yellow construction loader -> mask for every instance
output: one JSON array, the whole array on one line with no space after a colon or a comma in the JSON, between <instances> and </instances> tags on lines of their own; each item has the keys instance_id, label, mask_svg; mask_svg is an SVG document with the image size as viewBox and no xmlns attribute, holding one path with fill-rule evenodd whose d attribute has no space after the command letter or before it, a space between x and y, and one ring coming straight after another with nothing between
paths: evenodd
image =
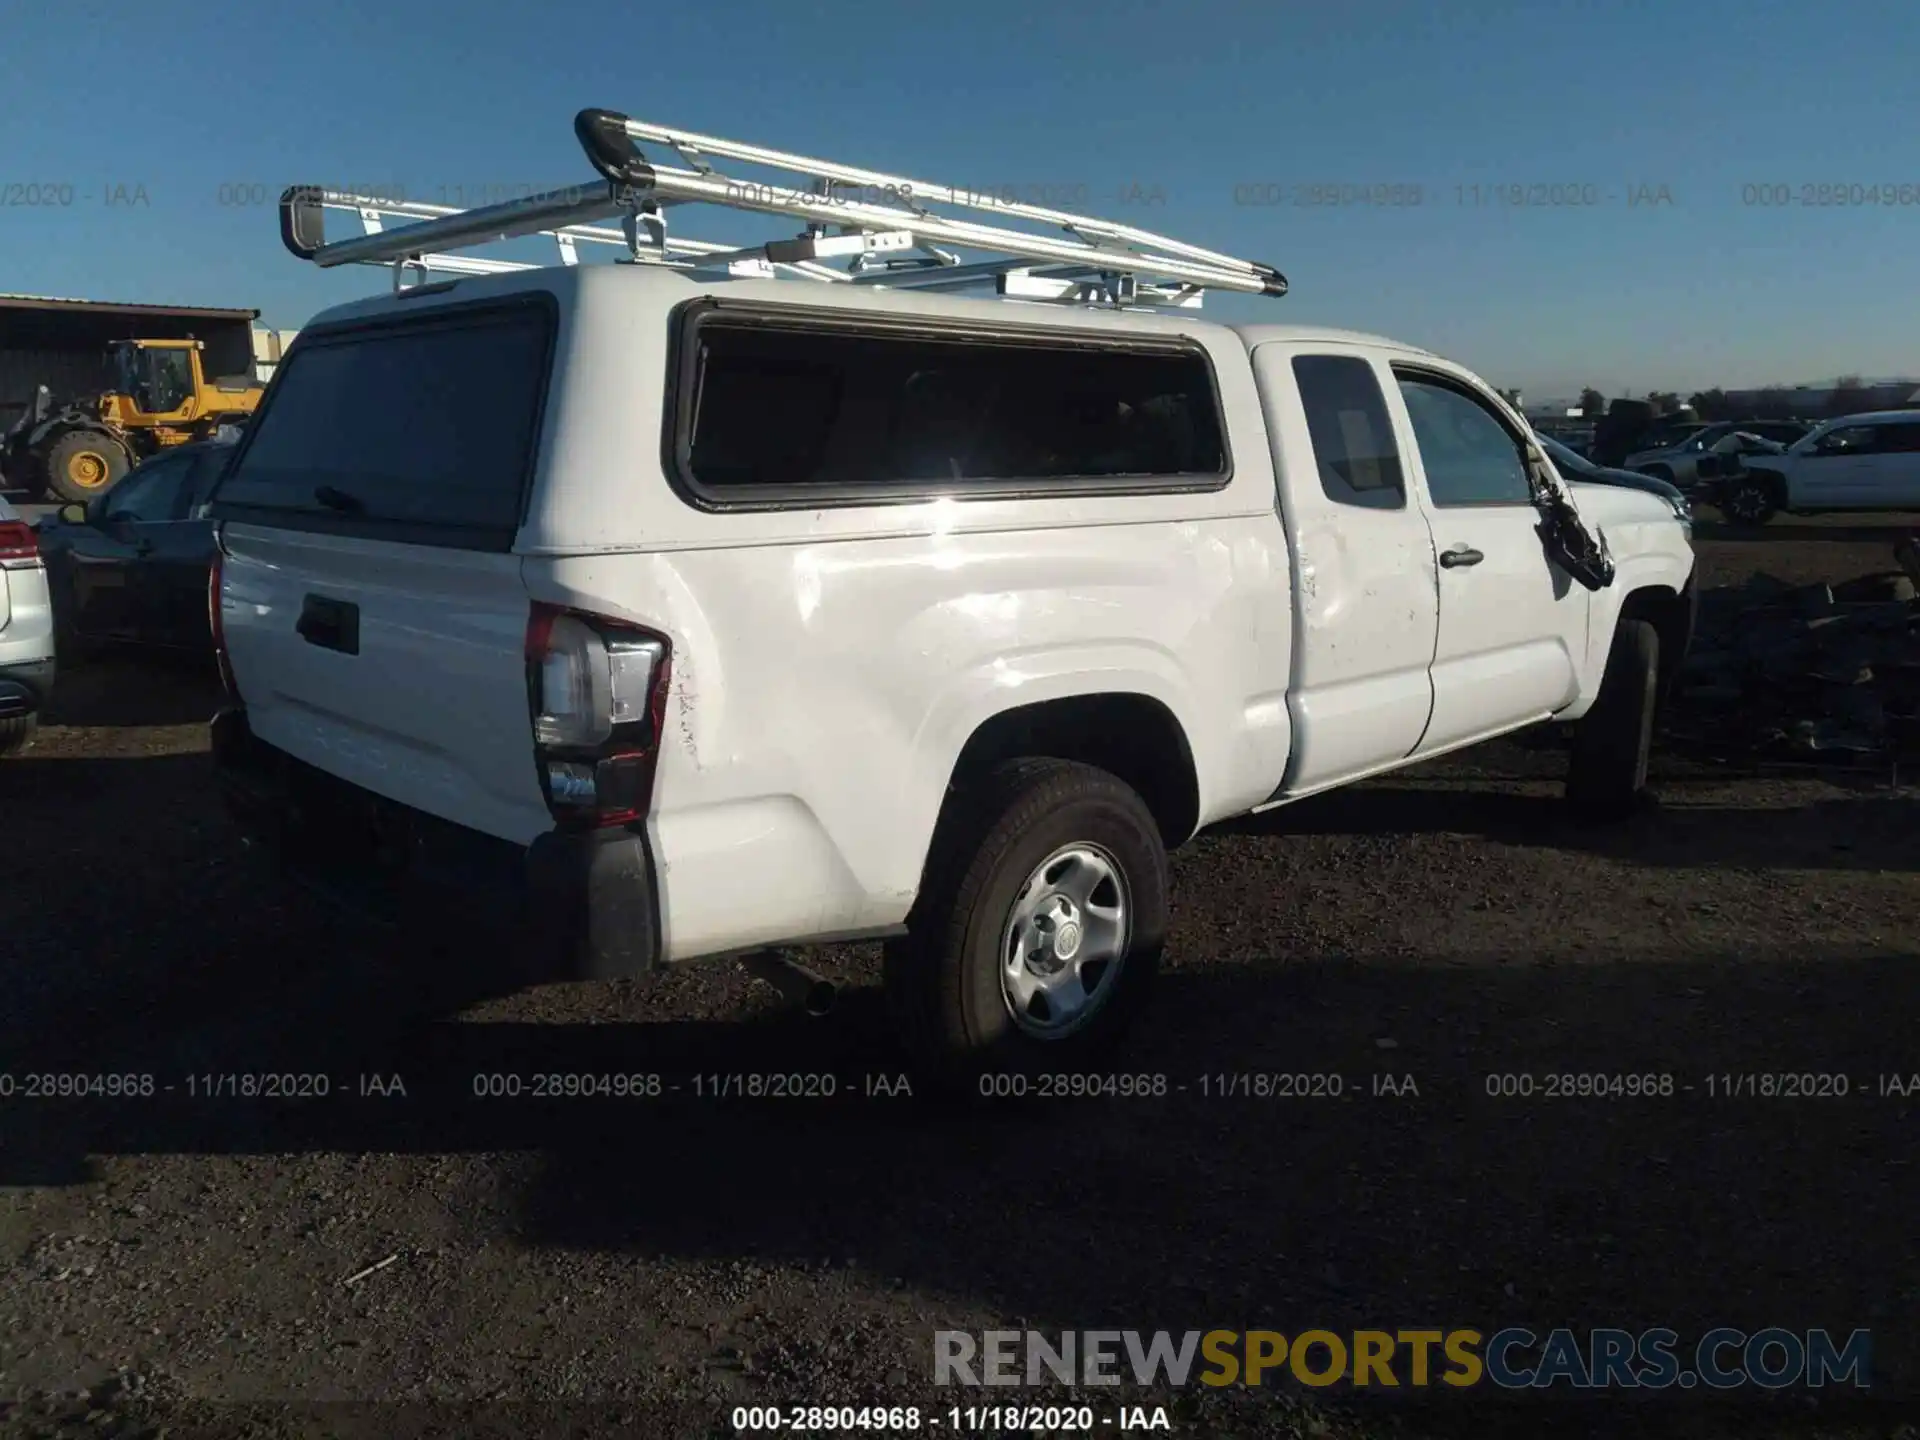
<instances>
[{"instance_id":1,"label":"yellow construction loader","mask_svg":"<svg viewBox=\"0 0 1920 1440\"><path fill-rule=\"evenodd\" d=\"M115 367L115 388L107 393L55 406L45 385L0 443L0 463L11 485L82 504L115 482L134 463L170 446L211 438L225 426L243 424L256 408L264 387L253 375L209 378L202 369L203 342L190 339L135 339L115 342L109 347Z\"/></svg>"}]
</instances>

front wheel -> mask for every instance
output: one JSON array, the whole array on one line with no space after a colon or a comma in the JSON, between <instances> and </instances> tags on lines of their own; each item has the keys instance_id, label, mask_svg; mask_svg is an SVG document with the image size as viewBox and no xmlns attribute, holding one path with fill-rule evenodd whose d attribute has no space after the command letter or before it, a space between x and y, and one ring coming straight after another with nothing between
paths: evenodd
<instances>
[{"instance_id":1,"label":"front wheel","mask_svg":"<svg viewBox=\"0 0 1920 1440\"><path fill-rule=\"evenodd\" d=\"M1721 507L1728 518L1745 525L1765 525L1778 512L1774 496L1769 486L1755 478L1746 478L1733 482L1727 491Z\"/></svg>"},{"instance_id":2,"label":"front wheel","mask_svg":"<svg viewBox=\"0 0 1920 1440\"><path fill-rule=\"evenodd\" d=\"M1659 633L1645 620L1622 619L1617 628L1598 696L1588 713L1578 722L1566 785L1567 800L1581 812L1595 819L1620 819L1632 813L1645 799L1659 680Z\"/></svg>"},{"instance_id":3,"label":"front wheel","mask_svg":"<svg viewBox=\"0 0 1920 1440\"><path fill-rule=\"evenodd\" d=\"M1136 792L1108 772L1066 761L1034 759L1004 764L953 797L936 833L907 937L886 947L886 988L894 1022L912 1060L934 1083L976 1081L990 1071L1034 1072L1082 1066L1112 1046L1140 1007L1157 969L1166 925L1170 872L1157 822Z\"/></svg>"},{"instance_id":4,"label":"front wheel","mask_svg":"<svg viewBox=\"0 0 1920 1440\"><path fill-rule=\"evenodd\" d=\"M128 470L129 458L124 448L112 436L100 431L79 429L60 435L47 450L44 464L47 490L62 501L84 504L113 485Z\"/></svg>"}]
</instances>

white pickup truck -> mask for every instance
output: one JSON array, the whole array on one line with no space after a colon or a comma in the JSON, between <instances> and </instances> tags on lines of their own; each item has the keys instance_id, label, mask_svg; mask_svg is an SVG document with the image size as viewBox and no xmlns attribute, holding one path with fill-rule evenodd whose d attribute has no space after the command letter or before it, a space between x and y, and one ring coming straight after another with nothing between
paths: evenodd
<instances>
[{"instance_id":1,"label":"white pickup truck","mask_svg":"<svg viewBox=\"0 0 1920 1440\"><path fill-rule=\"evenodd\" d=\"M1145 998L1168 920L1168 851L1206 827L1547 720L1577 721L1569 792L1599 812L1630 808L1643 788L1656 697L1692 630L1693 558L1682 512L1655 494L1562 481L1511 407L1461 366L1387 339L1336 331L756 279L645 264L559 266L459 279L332 309L301 332L213 501L220 534L212 610L231 700L214 724L215 756L236 816L296 873L352 899L525 950L529 979L628 974L658 965L850 938L882 938L900 1035L929 1070L1075 1062L1113 1036ZM295 214L288 244L316 250Z\"/></svg>"}]
</instances>

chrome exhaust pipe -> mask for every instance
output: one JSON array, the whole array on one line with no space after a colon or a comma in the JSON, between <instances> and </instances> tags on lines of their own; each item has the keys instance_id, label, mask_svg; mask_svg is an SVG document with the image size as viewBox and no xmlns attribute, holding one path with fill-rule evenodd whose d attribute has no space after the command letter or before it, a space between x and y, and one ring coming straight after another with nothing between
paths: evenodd
<instances>
[{"instance_id":1,"label":"chrome exhaust pipe","mask_svg":"<svg viewBox=\"0 0 1920 1440\"><path fill-rule=\"evenodd\" d=\"M837 987L833 982L790 959L780 952L768 950L740 957L740 962L752 976L772 986L789 1002L797 1005L812 1017L823 1017L833 1009L837 998Z\"/></svg>"}]
</instances>

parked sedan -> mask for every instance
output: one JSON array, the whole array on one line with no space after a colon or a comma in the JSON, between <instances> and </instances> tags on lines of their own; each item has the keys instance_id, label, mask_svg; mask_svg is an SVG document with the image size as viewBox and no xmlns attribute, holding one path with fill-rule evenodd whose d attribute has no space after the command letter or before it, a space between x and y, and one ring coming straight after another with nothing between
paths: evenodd
<instances>
[{"instance_id":1,"label":"parked sedan","mask_svg":"<svg viewBox=\"0 0 1920 1440\"><path fill-rule=\"evenodd\" d=\"M212 523L200 514L211 488L232 452L232 446L212 442L180 446L135 467L110 489L85 505L69 504L40 525L39 538L50 581L62 657L77 656L106 643L131 643L211 654L207 582L214 551Z\"/></svg>"}]
</instances>

